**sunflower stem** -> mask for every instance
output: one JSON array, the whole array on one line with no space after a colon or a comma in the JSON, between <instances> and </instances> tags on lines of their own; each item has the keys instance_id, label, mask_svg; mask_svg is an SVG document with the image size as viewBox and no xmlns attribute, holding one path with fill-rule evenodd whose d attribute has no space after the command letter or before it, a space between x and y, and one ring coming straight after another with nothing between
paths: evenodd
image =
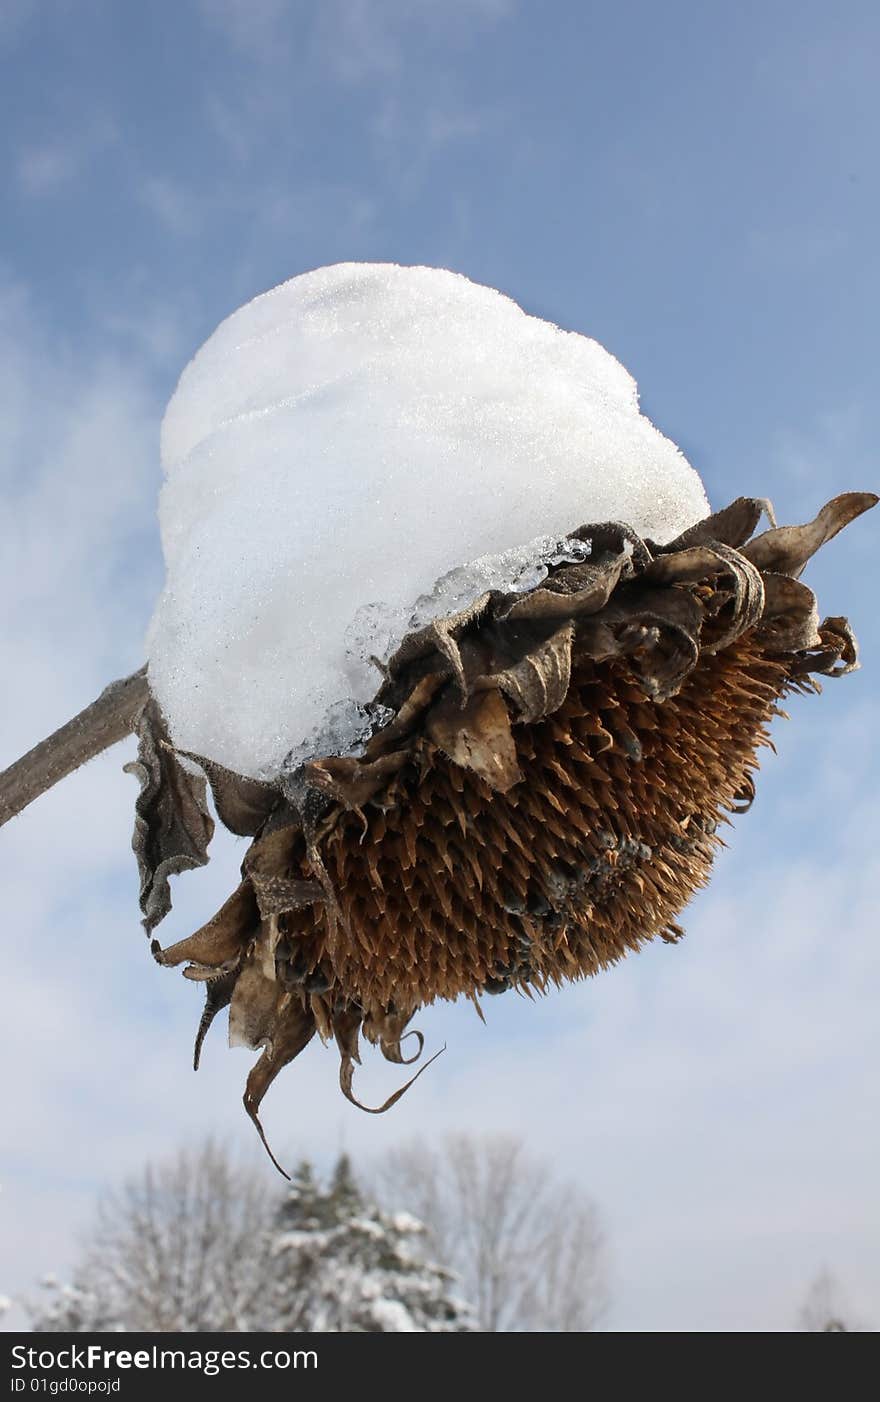
<instances>
[{"instance_id":1,"label":"sunflower stem","mask_svg":"<svg viewBox=\"0 0 880 1402\"><path fill-rule=\"evenodd\" d=\"M95 701L16 761L0 775L0 826L25 809L30 803L82 765L131 733L138 713L150 696L145 666L136 672L109 684Z\"/></svg>"}]
</instances>

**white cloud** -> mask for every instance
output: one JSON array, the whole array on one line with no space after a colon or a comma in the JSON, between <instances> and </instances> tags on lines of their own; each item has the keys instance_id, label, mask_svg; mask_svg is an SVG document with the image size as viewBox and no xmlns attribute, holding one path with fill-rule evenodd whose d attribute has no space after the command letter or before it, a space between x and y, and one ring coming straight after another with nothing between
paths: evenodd
<instances>
[{"instance_id":1,"label":"white cloud","mask_svg":"<svg viewBox=\"0 0 880 1402\"><path fill-rule=\"evenodd\" d=\"M86 170L119 140L119 133L114 124L105 117L82 120L78 126L61 137L53 136L50 140L26 147L18 153L16 168L18 184L25 195L35 198L45 198L64 190L81 178Z\"/></svg>"},{"instance_id":2,"label":"white cloud","mask_svg":"<svg viewBox=\"0 0 880 1402\"><path fill-rule=\"evenodd\" d=\"M177 236L190 236L197 233L204 219L206 202L203 195L196 195L194 191L180 182L164 176L147 176L138 183L136 193L140 202L170 234Z\"/></svg>"},{"instance_id":3,"label":"white cloud","mask_svg":"<svg viewBox=\"0 0 880 1402\"><path fill-rule=\"evenodd\" d=\"M402 20L406 19L407 11L396 3L380 0L380 4L371 4L369 0L333 0L318 11L313 43L315 51L333 75L342 82L359 83L386 78L399 72L403 61L400 29ZM408 6L410 18L419 17L424 6Z\"/></svg>"},{"instance_id":4,"label":"white cloud","mask_svg":"<svg viewBox=\"0 0 880 1402\"><path fill-rule=\"evenodd\" d=\"M513 0L326 0L318 7L291 6L286 0L198 0L203 18L245 59L272 66L303 58L312 66L319 65L330 76L343 83L362 83L391 78L404 68L409 37L420 32L441 39L491 29L513 15Z\"/></svg>"},{"instance_id":5,"label":"white cloud","mask_svg":"<svg viewBox=\"0 0 880 1402\"><path fill-rule=\"evenodd\" d=\"M397 196L412 197L428 182L434 161L454 148L479 147L502 132L507 118L502 109L470 104L447 93L428 99L414 107L409 99L395 92L389 92L380 99L371 126L373 149L388 186Z\"/></svg>"},{"instance_id":6,"label":"white cloud","mask_svg":"<svg viewBox=\"0 0 880 1402\"><path fill-rule=\"evenodd\" d=\"M131 541L152 530L155 495L159 478L155 402L143 376L115 358L87 357L38 328L35 313L21 289L7 287L0 295L0 448L7 534L0 563L0 587L15 606L4 611L3 634L5 656L15 658L15 667L7 672L3 750L13 751L76 703L84 704L110 668L127 671L140 657L145 610L138 611L137 584L131 565ZM155 584L159 556L155 552L138 564L141 589L145 578Z\"/></svg>"},{"instance_id":7,"label":"white cloud","mask_svg":"<svg viewBox=\"0 0 880 1402\"><path fill-rule=\"evenodd\" d=\"M18 163L18 179L25 192L32 195L43 195L71 182L77 177L81 163L79 150L66 145L55 144L29 148L21 153Z\"/></svg>"},{"instance_id":8,"label":"white cloud","mask_svg":"<svg viewBox=\"0 0 880 1402\"><path fill-rule=\"evenodd\" d=\"M254 149L257 130L261 124L265 105L256 91L249 95L249 100L239 107L225 96L211 90L205 100L205 111L208 122L231 158L239 165L245 164Z\"/></svg>"},{"instance_id":9,"label":"white cloud","mask_svg":"<svg viewBox=\"0 0 880 1402\"><path fill-rule=\"evenodd\" d=\"M92 305L108 334L120 340L128 349L161 367L181 368L194 349L191 324L195 317L186 293L175 303L165 302L154 297L145 300L141 292L130 288L130 300L123 304L105 301L105 310L100 312L102 288L95 288L91 295Z\"/></svg>"},{"instance_id":10,"label":"white cloud","mask_svg":"<svg viewBox=\"0 0 880 1402\"><path fill-rule=\"evenodd\" d=\"M205 117L228 156L239 168L259 170L267 152L293 152L298 161L317 137L307 105L299 106L299 97L313 85L338 94L340 102L367 103L366 115L354 118L366 126L367 144L379 166L380 182L394 201L411 199L425 183L433 161L454 147L487 145L509 119L507 111L463 96L458 59L511 16L514 8L503 0L422 0L334 0L306 12L270 2L258 5L253 25L249 0L201 0L200 8L207 24L224 38L237 61L222 90L214 84L203 98ZM277 202L296 208L302 196L299 186L292 190L283 182L286 163L277 155L278 189L264 179L262 191L250 190L250 205L258 219ZM364 198L374 200L377 180L365 171ZM421 81L412 85L414 67Z\"/></svg>"},{"instance_id":11,"label":"white cloud","mask_svg":"<svg viewBox=\"0 0 880 1402\"><path fill-rule=\"evenodd\" d=\"M198 0L198 7L206 22L217 30L229 44L247 56L266 59L277 53L287 23L293 19L299 19L299 5L292 9L289 0Z\"/></svg>"}]
</instances>

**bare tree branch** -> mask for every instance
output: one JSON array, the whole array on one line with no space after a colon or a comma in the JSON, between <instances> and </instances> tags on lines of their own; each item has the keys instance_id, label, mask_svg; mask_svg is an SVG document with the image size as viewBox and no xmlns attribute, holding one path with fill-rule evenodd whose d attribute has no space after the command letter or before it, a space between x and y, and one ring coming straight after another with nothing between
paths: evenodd
<instances>
[{"instance_id":1,"label":"bare tree branch","mask_svg":"<svg viewBox=\"0 0 880 1402\"><path fill-rule=\"evenodd\" d=\"M19 813L43 793L82 765L131 733L136 716L149 697L146 665L138 671L107 686L95 701L0 774L0 827Z\"/></svg>"},{"instance_id":2,"label":"bare tree branch","mask_svg":"<svg viewBox=\"0 0 880 1402\"><path fill-rule=\"evenodd\" d=\"M596 1206L582 1191L558 1181L548 1163L531 1155L522 1140L512 1136L457 1133L438 1141L399 1145L379 1162L377 1187L388 1203L402 1204L427 1226L430 1250L461 1279L465 1297L473 1301L481 1327L486 1332L586 1332L596 1328L607 1305L606 1259Z\"/></svg>"},{"instance_id":3,"label":"bare tree branch","mask_svg":"<svg viewBox=\"0 0 880 1402\"><path fill-rule=\"evenodd\" d=\"M111 1332L123 1324L133 1332L249 1332L263 1324L269 1265L267 1235L271 1226L274 1203L260 1179L210 1139L198 1148L180 1151L174 1158L147 1167L118 1191L104 1195L71 1289L57 1289L46 1303L33 1309L35 1332Z\"/></svg>"}]
</instances>

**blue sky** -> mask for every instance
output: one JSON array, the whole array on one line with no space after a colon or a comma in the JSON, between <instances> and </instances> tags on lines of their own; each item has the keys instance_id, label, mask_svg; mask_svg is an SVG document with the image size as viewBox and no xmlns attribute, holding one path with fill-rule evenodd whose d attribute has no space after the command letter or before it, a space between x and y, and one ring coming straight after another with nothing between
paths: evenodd
<instances>
[{"instance_id":1,"label":"blue sky","mask_svg":"<svg viewBox=\"0 0 880 1402\"><path fill-rule=\"evenodd\" d=\"M0 461L3 501L4 685L0 763L8 762L141 660L142 638L163 573L155 520L160 415L185 362L220 320L252 295L310 267L349 258L443 265L503 289L530 311L600 339L638 378L645 412L688 453L716 506L745 491L771 497L785 520L807 519L836 490L877 488L878 138L877 62L880 16L874 4L529 3L512 0L191 0L137 6L92 0L7 0L0 13L0 143L4 204L0 241ZM865 649L865 668L815 701L793 701L750 816L738 823L713 885L688 914L685 945L649 951L602 979L534 1006L498 999L485 1032L467 1010L434 1010L424 1029L450 1049L393 1115L373 1123L336 1099L332 1057L314 1049L266 1102L274 1139L321 1157L344 1143L363 1155L444 1126L518 1129L596 1195L613 1251L613 1328L788 1328L811 1277L827 1265L867 1320L880 1321L878 1174L875 896L878 759L876 522L868 516L822 554L808 574L825 613L850 613ZM250 1150L238 1098L247 1063L217 1042L197 1085L187 1074L194 992L152 966L138 928L129 837L133 791L121 748L47 796L0 835L6 938L15 948L0 1055L10 1077L0 1209L0 1292L19 1294L42 1269L65 1270L98 1186L211 1127ZM199 923L229 887L241 849L226 841L209 870L180 883L175 930Z\"/></svg>"}]
</instances>

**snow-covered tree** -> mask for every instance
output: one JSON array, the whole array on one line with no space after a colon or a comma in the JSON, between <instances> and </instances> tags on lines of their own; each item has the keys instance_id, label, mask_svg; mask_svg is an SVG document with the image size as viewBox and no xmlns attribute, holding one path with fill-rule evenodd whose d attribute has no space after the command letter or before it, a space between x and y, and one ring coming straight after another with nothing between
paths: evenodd
<instances>
[{"instance_id":1,"label":"snow-covered tree","mask_svg":"<svg viewBox=\"0 0 880 1402\"><path fill-rule=\"evenodd\" d=\"M63 1284L51 1275L42 1280L43 1296L38 1307L30 1306L33 1332L69 1332L96 1333L124 1332L128 1326L116 1315L119 1299L102 1297L83 1275L76 1284Z\"/></svg>"},{"instance_id":2,"label":"snow-covered tree","mask_svg":"<svg viewBox=\"0 0 880 1402\"><path fill-rule=\"evenodd\" d=\"M474 1317L456 1290L453 1273L425 1259L421 1246L425 1233L422 1223L408 1212L385 1212L364 1201L354 1180L348 1158L340 1158L328 1189L317 1184L307 1163L300 1167L277 1217L272 1246L277 1327L294 1331L321 1332L458 1332L476 1328Z\"/></svg>"},{"instance_id":3,"label":"snow-covered tree","mask_svg":"<svg viewBox=\"0 0 880 1402\"><path fill-rule=\"evenodd\" d=\"M212 1143L194 1154L182 1153L170 1163L147 1168L141 1176L103 1202L90 1247L67 1285L47 1278L41 1303L30 1310L35 1332L449 1332L476 1328L474 1315L458 1296L453 1273L424 1259L424 1226L408 1212L383 1212L363 1200L346 1157L339 1160L329 1185L323 1186L304 1162L280 1203Z\"/></svg>"}]
</instances>

